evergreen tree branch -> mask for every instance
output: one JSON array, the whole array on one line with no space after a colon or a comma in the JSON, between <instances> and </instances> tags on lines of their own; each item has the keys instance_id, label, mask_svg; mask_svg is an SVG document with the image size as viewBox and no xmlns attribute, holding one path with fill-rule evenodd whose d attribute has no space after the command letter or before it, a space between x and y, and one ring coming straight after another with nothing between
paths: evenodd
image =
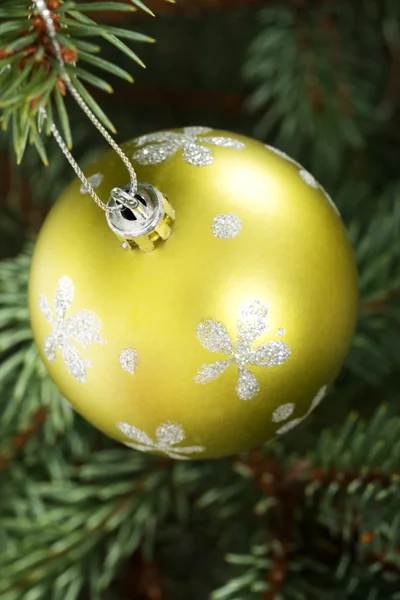
<instances>
[{"instance_id":1,"label":"evergreen tree branch","mask_svg":"<svg viewBox=\"0 0 400 600\"><path fill-rule=\"evenodd\" d=\"M1 514L2 530L8 535L23 536L25 552L21 555L17 546L10 544L0 558L0 566L3 575L0 584L2 597L12 600L42 594L51 589L55 598L75 598L89 574L91 583L91 598L100 598L102 591L108 587L115 574L116 567L123 558L139 547L145 536L148 544L153 538L157 523L161 523L166 513L166 506L170 507L170 502L163 506L160 501L167 493L168 481L166 472L148 469L149 462L138 455L129 468L124 461L124 471L128 476L124 482L100 481L105 469L122 474L121 465L123 451L117 450L103 455L97 454L83 467L68 468L68 482L44 480L23 484L17 476L10 476L3 489L6 494L17 495L32 505L31 515L23 519L4 498ZM104 551L101 565L90 561L93 550L98 548L103 543Z\"/></svg>"},{"instance_id":2,"label":"evergreen tree branch","mask_svg":"<svg viewBox=\"0 0 400 600\"><path fill-rule=\"evenodd\" d=\"M254 509L259 518L258 528L254 532L248 554L228 554L227 561L242 572L232 578L212 595L213 600L232 600L238 598L271 600L277 597L315 599L319 598L330 599L337 597L332 593L335 589L338 597L347 597L341 586L350 580L359 590L365 583L371 587L387 574L398 574L400 566L400 523L395 511L400 485L399 442L400 420L387 406L381 405L367 424L352 414L339 430L322 432L315 449L305 460L291 457L281 451L275 453L268 449L253 451L237 463L237 470L245 477L252 480L261 495ZM309 583L311 572L315 583Z\"/></svg>"},{"instance_id":3,"label":"evergreen tree branch","mask_svg":"<svg viewBox=\"0 0 400 600\"><path fill-rule=\"evenodd\" d=\"M250 111L263 110L264 114L258 123L257 134L261 136L274 135L277 146L296 156L301 156L305 148L313 150L310 162L317 173L326 162L338 169L349 147L358 150L363 148L368 134L388 117L387 106L383 112L377 105L386 81L389 65L386 72L381 71L384 60L373 63L362 60L366 53L382 54L380 31L382 24L379 13L371 11L361 11L354 4L343 1L332 3L319 3L312 12L301 2L292 7L287 5L271 6L260 10L259 18L261 30L250 46L248 59L244 69L244 75L256 88L248 99L247 106ZM374 64L380 64L380 70L374 70ZM357 61L353 60L355 55L361 58ZM354 48L354 44L358 44L358 52ZM354 29L348 23L354 23Z\"/></svg>"},{"instance_id":4,"label":"evergreen tree branch","mask_svg":"<svg viewBox=\"0 0 400 600\"><path fill-rule=\"evenodd\" d=\"M39 428L45 420L47 416L47 411L40 407L32 416L31 421L31 425L22 429L12 437L9 444L9 448L0 450L0 470L4 468L10 461L16 459L16 454L18 450L26 446L26 445L32 437L37 434Z\"/></svg>"},{"instance_id":5,"label":"evergreen tree branch","mask_svg":"<svg viewBox=\"0 0 400 600\"><path fill-rule=\"evenodd\" d=\"M27 143L35 145L43 161L47 163L46 153L39 134L37 118L40 109L44 108L47 113L47 132L49 132L54 116L58 117L62 132L70 148L72 143L68 113L64 104L66 89L61 68L55 57L54 50L41 15L31 10L26 0L7 0L0 8L0 101L1 119L4 130L11 126L13 131L13 141L18 163L22 159ZM133 78L128 72L97 56L101 48L87 42L87 38L100 37L118 48L140 66L145 66L140 58L121 40L125 39L131 42L154 42L152 38L129 29L97 23L84 14L96 10L109 10L129 12L138 8L151 12L140 0L133 0L129 3L113 2L79 3L62 0L48 0L48 4L56 30L62 56L72 81L83 90L97 117L110 131L115 131L113 124L92 100L92 96L82 82L87 82L109 93L113 91L109 83L81 67L83 61L96 68L132 82Z\"/></svg>"},{"instance_id":6,"label":"evergreen tree branch","mask_svg":"<svg viewBox=\"0 0 400 600\"><path fill-rule=\"evenodd\" d=\"M108 585L123 557L115 547L131 551L137 546L120 544L127 525L120 514L134 523L146 505L146 521L154 522L159 494L169 494L172 470L180 469L173 463L133 453L132 458L122 450L96 453L91 458L85 440L87 429L67 416L66 407L37 358L28 323L26 290L30 259L30 252L0 264L0 343L3 349L0 371L0 397L4 404L2 412L2 439L10 449L19 445L19 469L32 471L32 475L23 477L32 490L23 502L30 502L33 489L45 504L50 523L60 522L55 531L67 548L58 554L56 538L51 538L51 566L46 552L37 563L38 542L37 529L24 530L25 555L35 562L21 565L19 548L10 553L2 567L15 578L6 579L2 590L13 600L19 598L14 588L22 570L24 590L33 594L47 588L56 578L63 594L84 581L83 572L91 569L90 554L97 543L117 557L101 580L103 586ZM307 521L308 507L313 507L314 523L349 545L360 550L358 560L367 563L380 555L382 566L397 564L390 549L391 540L400 538L400 526L386 522L382 515L397 498L400 480L398 467L400 422L383 406L367 425L352 415L338 432L322 432L313 453L301 461L279 451L268 450L251 452L247 457L233 462L233 472L228 461L221 461L219 469L189 464L179 471L181 495L191 499L197 510L206 511L216 530L240 510L241 514L250 516L255 530L253 553L241 559L232 554L233 563L244 559L247 570L215 593L215 599L235 598L240 590L252 590L250 597L270 599L300 585L298 579L299 569L320 572L323 568L315 556L308 564L299 563L298 551L303 523ZM76 517L77 505L62 508L62 497L79 502L77 527L91 517L99 519L92 536L80 535L75 527L69 532L58 527ZM63 491L41 474L41 462L48 454L48 445L56 442L61 450L51 458L50 473L62 473L67 487ZM128 472L142 469L146 483L155 475L157 485L145 483L146 494L139 502L137 487L125 487L122 474ZM15 527L27 527L19 518L11 516L12 506L2 508L10 536ZM364 533L376 529L376 505L382 506L380 524L383 533L368 545ZM118 479L112 501L104 503L103 492L109 487L101 482L111 474ZM19 475L9 483L10 467L16 469L16 460L3 465L7 485L19 485ZM47 417L40 429L31 430L34 415L47 411ZM68 457L79 451L79 471L71 468ZM118 522L110 539L108 531L115 518ZM11 487L4 497L15 497L17 490ZM103 497L94 512L92 498ZM69 557L79 555L79 568ZM36 469L32 470L32 451L36 457ZM50 481L52 493L49 506L47 500ZM303 581L300 587L313 598ZM249 491L249 477L254 481L254 489ZM27 492L22 489L18 492L24 499ZM385 527L394 533L388 539ZM142 535L154 542L149 532ZM4 458L10 457L10 450L5 450ZM61 577L67 570L70 580ZM262 524L262 537L256 541ZM47 530L46 544L52 534ZM357 521L354 516L355 506L358 510ZM88 488L86 476L92 481Z\"/></svg>"}]
</instances>

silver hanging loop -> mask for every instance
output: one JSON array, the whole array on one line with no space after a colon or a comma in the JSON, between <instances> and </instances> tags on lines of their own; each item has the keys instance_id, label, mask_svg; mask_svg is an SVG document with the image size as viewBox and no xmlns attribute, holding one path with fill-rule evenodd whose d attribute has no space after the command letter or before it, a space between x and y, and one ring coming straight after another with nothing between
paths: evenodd
<instances>
[{"instance_id":1,"label":"silver hanging loop","mask_svg":"<svg viewBox=\"0 0 400 600\"><path fill-rule=\"evenodd\" d=\"M48 34L53 46L57 60L61 70L63 79L69 91L82 110L122 160L128 171L130 179L129 192L134 197L137 187L137 177L134 169L129 159L86 104L74 86L66 70L60 46L56 37L56 30L52 18L50 10L48 8L45 0L33 0L33 4L39 12L46 26ZM59 146L77 175L85 186L89 194L99 207L106 211L110 209L102 202L73 158L54 123L51 127L51 131Z\"/></svg>"},{"instance_id":2,"label":"silver hanging loop","mask_svg":"<svg viewBox=\"0 0 400 600\"><path fill-rule=\"evenodd\" d=\"M154 250L157 241L166 240L172 235L172 224L175 219L175 212L165 196L151 184L143 182L138 182L137 192L133 199L130 194L128 185L113 189L107 205L110 209L119 207L119 211L109 211L106 215L109 226L122 242L122 248L127 249L137 247L146 252Z\"/></svg>"},{"instance_id":3,"label":"silver hanging loop","mask_svg":"<svg viewBox=\"0 0 400 600\"><path fill-rule=\"evenodd\" d=\"M74 86L70 77L67 73L60 46L56 37L56 31L50 11L45 0L33 0L33 5L40 13L44 21L57 58L66 86L80 107L124 163L129 173L130 183L112 189L107 205L103 203L73 157L55 124L51 124L51 132L63 153L95 203L106 212L107 223L110 227L122 241L122 247L126 249L136 247L144 251L149 251L153 250L158 240L166 240L170 237L172 224L175 219L175 212L165 196L150 184L143 182L138 183L136 174L129 159L99 121L84 101ZM46 111L42 107L40 115L46 117Z\"/></svg>"}]
</instances>

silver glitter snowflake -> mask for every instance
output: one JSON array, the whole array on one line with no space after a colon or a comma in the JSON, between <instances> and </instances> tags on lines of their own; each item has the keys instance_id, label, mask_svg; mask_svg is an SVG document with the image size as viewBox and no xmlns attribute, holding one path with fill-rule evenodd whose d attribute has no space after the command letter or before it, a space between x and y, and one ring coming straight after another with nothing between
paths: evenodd
<instances>
[{"instance_id":1,"label":"silver glitter snowflake","mask_svg":"<svg viewBox=\"0 0 400 600\"><path fill-rule=\"evenodd\" d=\"M175 447L185 439L185 434L183 428L179 424L168 421L159 426L156 430L156 439L152 440L145 432L132 425L122 422L117 423L117 426L123 434L130 438L134 442L125 442L125 446L144 452L158 451L172 458L182 460L188 460L191 458L184 455L203 452L205 448L201 446L193 446Z\"/></svg>"},{"instance_id":2,"label":"silver glitter snowflake","mask_svg":"<svg viewBox=\"0 0 400 600\"><path fill-rule=\"evenodd\" d=\"M87 178L87 180L91 185L93 189L94 189L98 188L101 184L103 180L104 177L102 173L97 173ZM80 187L80 193L83 194L87 194L88 190L85 184L82 183Z\"/></svg>"},{"instance_id":3,"label":"silver glitter snowflake","mask_svg":"<svg viewBox=\"0 0 400 600\"><path fill-rule=\"evenodd\" d=\"M132 348L126 348L120 353L119 357L119 361L121 366L123 370L129 373L133 374L137 367L138 363L138 354L136 350Z\"/></svg>"},{"instance_id":4,"label":"silver glitter snowflake","mask_svg":"<svg viewBox=\"0 0 400 600\"><path fill-rule=\"evenodd\" d=\"M304 416L299 418L294 419L286 423L276 431L277 435L281 435L286 433L295 427L308 417L311 413L320 403L326 394L328 387L326 384L325 386L321 387L312 401L308 410Z\"/></svg>"},{"instance_id":5,"label":"silver glitter snowflake","mask_svg":"<svg viewBox=\"0 0 400 600\"><path fill-rule=\"evenodd\" d=\"M280 422L290 417L294 410L295 406L293 403L287 403L280 406L273 412L272 419L273 422Z\"/></svg>"},{"instance_id":6,"label":"silver glitter snowflake","mask_svg":"<svg viewBox=\"0 0 400 600\"><path fill-rule=\"evenodd\" d=\"M92 311L84 309L66 317L66 313L72 304L74 296L74 285L69 277L65 276L59 279L54 299L54 314L48 300L45 296L39 296L38 304L41 311L53 328L52 333L46 337L44 344L44 353L49 362L53 362L56 356L57 347L59 348L64 361L69 372L80 382L86 383L86 369L92 366L91 361L85 359L81 356L73 341L85 349L96 342L103 345L104 341L100 334L101 323L96 314Z\"/></svg>"},{"instance_id":7,"label":"silver glitter snowflake","mask_svg":"<svg viewBox=\"0 0 400 600\"><path fill-rule=\"evenodd\" d=\"M206 136L203 134L212 133L212 128L197 126L195 127L185 127L182 133L167 131L144 135L138 138L135 143L140 149L133 154L133 159L142 165L152 165L160 163L173 156L178 150L182 149L182 155L184 160L191 165L196 166L206 166L212 164L214 159L211 149L203 145L204 144L217 146L237 150L245 149L245 144L241 142L228 137L216 136Z\"/></svg>"},{"instance_id":8,"label":"silver glitter snowflake","mask_svg":"<svg viewBox=\"0 0 400 600\"><path fill-rule=\"evenodd\" d=\"M266 148L271 151L275 154L288 161L294 165L299 168L299 174L302 179L306 184L315 189L320 189L323 193L325 197L337 214L340 215L337 207L333 201L331 197L320 183L315 179L313 175L303 168L303 166L284 152L276 148L266 144L265 145Z\"/></svg>"},{"instance_id":9,"label":"silver glitter snowflake","mask_svg":"<svg viewBox=\"0 0 400 600\"><path fill-rule=\"evenodd\" d=\"M311 173L304 169L299 170L299 174L301 178L306 184L315 189L316 189L320 186L319 185L317 181Z\"/></svg>"},{"instance_id":10,"label":"silver glitter snowflake","mask_svg":"<svg viewBox=\"0 0 400 600\"><path fill-rule=\"evenodd\" d=\"M320 188L324 195L327 200L338 215L340 216L340 213L335 203L334 202L331 197L322 185L320 183Z\"/></svg>"},{"instance_id":11,"label":"silver glitter snowflake","mask_svg":"<svg viewBox=\"0 0 400 600\"><path fill-rule=\"evenodd\" d=\"M306 170L302 168L299 172L299 174L302 179L306 184L315 189L320 189L323 193L325 197L331 205L332 207L338 215L340 214L337 208L329 194L326 191L319 182L315 179L313 175Z\"/></svg>"},{"instance_id":12,"label":"silver glitter snowflake","mask_svg":"<svg viewBox=\"0 0 400 600\"><path fill-rule=\"evenodd\" d=\"M269 150L275 154L288 161L300 168L302 168L302 166L294 159L288 155L284 152L272 146L265 144L265 147Z\"/></svg>"},{"instance_id":13,"label":"silver glitter snowflake","mask_svg":"<svg viewBox=\"0 0 400 600\"><path fill-rule=\"evenodd\" d=\"M290 348L283 341L273 340L254 348L250 347L256 339L268 330L267 315L267 306L258 300L253 300L240 311L237 323L238 334L236 344L232 342L229 333L223 324L212 319L203 320L196 326L196 336L203 347L211 352L222 353L228 356L228 360L221 360L211 364L206 364L202 366L194 378L197 384L205 384L219 377L230 365L237 365L239 377L236 389L238 397L242 400L249 400L255 397L260 389L257 379L246 367L253 366L273 367L283 364L290 356Z\"/></svg>"},{"instance_id":14,"label":"silver glitter snowflake","mask_svg":"<svg viewBox=\"0 0 400 600\"><path fill-rule=\"evenodd\" d=\"M212 230L214 237L223 240L232 239L236 237L240 233L242 228L242 224L240 218L236 215L232 213L227 213L225 214L220 214L215 217L213 221Z\"/></svg>"}]
</instances>

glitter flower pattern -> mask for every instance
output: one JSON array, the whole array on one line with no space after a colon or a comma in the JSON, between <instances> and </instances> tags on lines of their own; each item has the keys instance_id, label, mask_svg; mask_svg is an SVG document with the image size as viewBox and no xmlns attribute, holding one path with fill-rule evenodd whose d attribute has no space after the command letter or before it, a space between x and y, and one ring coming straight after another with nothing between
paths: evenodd
<instances>
[{"instance_id":1,"label":"glitter flower pattern","mask_svg":"<svg viewBox=\"0 0 400 600\"><path fill-rule=\"evenodd\" d=\"M286 433L295 427L308 417L311 413L320 403L325 396L327 392L328 386L326 385L321 387L312 401L308 410L304 416L299 418L294 419L286 423L276 431L277 435L281 435Z\"/></svg>"},{"instance_id":2,"label":"glitter flower pattern","mask_svg":"<svg viewBox=\"0 0 400 600\"><path fill-rule=\"evenodd\" d=\"M301 178L306 184L315 189L318 189L319 185L313 175L306 170L302 168L299 172L299 174Z\"/></svg>"},{"instance_id":3,"label":"glitter flower pattern","mask_svg":"<svg viewBox=\"0 0 400 600\"><path fill-rule=\"evenodd\" d=\"M38 302L40 310L54 329L46 338L44 342L44 353L49 362L53 362L56 356L58 347L68 370L79 382L86 383L86 369L92 366L91 361L83 358L73 342L75 342L85 349L94 343L104 344L104 341L100 334L101 322L94 311L84 309L74 313L66 318L66 314L74 300L74 285L69 277L65 276L59 279L54 299L54 313L51 308L48 299L41 295Z\"/></svg>"},{"instance_id":4,"label":"glitter flower pattern","mask_svg":"<svg viewBox=\"0 0 400 600\"><path fill-rule=\"evenodd\" d=\"M144 135L140 137L136 140L136 146L141 147L133 155L133 159L142 165L154 165L162 162L168 159L181 150L183 158L188 164L195 166L207 166L213 163L214 157L211 149L204 145L212 145L237 150L241 150L245 148L245 144L241 142L228 137L216 136L205 136L213 130L207 127L196 126L194 127L185 127L182 133L167 131Z\"/></svg>"},{"instance_id":5,"label":"glitter flower pattern","mask_svg":"<svg viewBox=\"0 0 400 600\"><path fill-rule=\"evenodd\" d=\"M198 384L206 384L216 379L227 369L234 364L237 368L239 376L236 390L238 397L242 400L250 400L258 394L260 386L255 376L246 366L253 366L274 367L282 364L288 360L291 352L287 344L279 340L273 340L253 348L252 343L268 329L267 314L267 306L259 300L254 300L240 310L237 325L238 333L235 345L231 340L229 333L223 324L212 319L203 320L196 326L196 336L200 343L207 351L226 354L228 360L220 360L211 364L206 364L201 367L194 379Z\"/></svg>"},{"instance_id":6,"label":"glitter flower pattern","mask_svg":"<svg viewBox=\"0 0 400 600\"><path fill-rule=\"evenodd\" d=\"M94 189L98 188L101 184L103 180L104 177L102 173L97 173L87 178L87 180L90 184L92 187ZM83 194L87 194L88 190L85 184L82 183L80 187L80 193Z\"/></svg>"},{"instance_id":7,"label":"glitter flower pattern","mask_svg":"<svg viewBox=\"0 0 400 600\"><path fill-rule=\"evenodd\" d=\"M299 172L301 179L309 186L315 189L320 189L323 193L325 197L331 205L332 207L338 215L340 214L335 204L330 196L318 181L314 177L313 175L306 170L302 168Z\"/></svg>"},{"instance_id":8,"label":"glitter flower pattern","mask_svg":"<svg viewBox=\"0 0 400 600\"><path fill-rule=\"evenodd\" d=\"M280 406L273 412L272 419L273 422L280 422L290 417L294 410L295 406L293 403L287 403Z\"/></svg>"},{"instance_id":9,"label":"glitter flower pattern","mask_svg":"<svg viewBox=\"0 0 400 600\"><path fill-rule=\"evenodd\" d=\"M265 147L269 150L275 154L288 161L295 165L301 169L303 167L297 161L284 152L272 146L265 144Z\"/></svg>"},{"instance_id":10,"label":"glitter flower pattern","mask_svg":"<svg viewBox=\"0 0 400 600\"><path fill-rule=\"evenodd\" d=\"M212 231L215 238L222 240L232 239L236 237L241 232L242 228L242 224L240 218L236 215L232 213L228 213L224 214L220 214L215 217L213 221L212 227Z\"/></svg>"},{"instance_id":11,"label":"glitter flower pattern","mask_svg":"<svg viewBox=\"0 0 400 600\"><path fill-rule=\"evenodd\" d=\"M132 348L126 348L120 353L119 357L119 361L121 366L123 370L131 374L133 374L137 367L138 363L138 354L136 350Z\"/></svg>"},{"instance_id":12,"label":"glitter flower pattern","mask_svg":"<svg viewBox=\"0 0 400 600\"><path fill-rule=\"evenodd\" d=\"M160 452L174 459L185 460L191 459L187 454L193 454L202 452L206 449L201 446L182 446L177 447L177 445L184 441L185 437L184 431L181 425L168 421L159 426L156 430L155 440L153 440L143 431L132 425L122 422L117 423L117 426L121 432L134 442L125 442L125 446L144 452L151 452L155 451Z\"/></svg>"}]
</instances>

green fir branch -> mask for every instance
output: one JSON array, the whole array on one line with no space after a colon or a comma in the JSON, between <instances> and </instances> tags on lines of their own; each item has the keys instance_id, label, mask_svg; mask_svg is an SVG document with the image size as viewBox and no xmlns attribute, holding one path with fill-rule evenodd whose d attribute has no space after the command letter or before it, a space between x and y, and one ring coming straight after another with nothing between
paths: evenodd
<instances>
[{"instance_id":1,"label":"green fir branch","mask_svg":"<svg viewBox=\"0 0 400 600\"><path fill-rule=\"evenodd\" d=\"M36 12L30 13L29 4L24 0L8 0L0 9L0 119L4 131L11 125L13 132L13 143L18 162L21 162L28 142L35 146L44 163L48 162L44 145L39 133L37 119L39 110L43 108L49 114L55 106L68 147L72 146L71 128L65 102L67 93L62 70L54 56L54 51L43 32L43 27ZM101 48L85 40L94 37L101 37L141 66L145 66L139 57L122 39L136 43L154 42L153 38L133 30L98 23L84 14L93 11L107 10L131 12L139 9L154 14L139 0L132 0L130 4L118 2L97 2L93 3L61 1L61 5L51 11L57 28L57 38L62 50L67 72L92 110L106 128L115 131L111 121L100 108L87 88L87 83L109 93L113 91L109 82L82 67L81 60L100 70L131 82L133 78L127 71L98 56ZM46 132L50 129L49 123Z\"/></svg>"},{"instance_id":2,"label":"green fir branch","mask_svg":"<svg viewBox=\"0 0 400 600\"><path fill-rule=\"evenodd\" d=\"M388 72L381 69L384 63L381 36L383 13L372 9L369 0L360 0L365 9L360 9L360 3L343 2L321 3L312 10L306 6L295 9L285 6L270 6L259 11L260 31L250 45L247 59L243 71L245 78L255 87L247 101L248 110L257 114L257 136L275 140L277 146L298 157L313 150L308 160L316 172L321 171L326 163L337 172L349 149L360 150L365 146L367 136L390 116L390 110L381 106L380 101ZM374 62L365 58L374 55Z\"/></svg>"},{"instance_id":3,"label":"green fir branch","mask_svg":"<svg viewBox=\"0 0 400 600\"><path fill-rule=\"evenodd\" d=\"M263 599L307 600L372 597L370 592L385 589L386 597L395 600L398 578L389 576L400 572L400 520L396 509L400 488L400 418L386 405L380 405L367 423L352 413L339 428L323 431L312 452L305 459L283 454L281 450L274 454L267 446L264 453L254 452L240 460L237 472L261 491L254 512L259 516L248 539L248 553L229 552L225 560L232 566L228 581L213 593L212 600Z\"/></svg>"},{"instance_id":4,"label":"green fir branch","mask_svg":"<svg viewBox=\"0 0 400 600\"><path fill-rule=\"evenodd\" d=\"M291 599L333 598L320 592L331 589L351 599L350 590L382 589L382 577L400 567L398 552L400 545L400 520L394 517L400 486L400 419L383 404L367 423L352 414L338 429L322 431L311 454L300 460L277 443L232 460L177 463L122 449L77 418L51 382L33 344L27 307L27 289L31 248L20 256L0 263L0 400L2 404L0 463L0 480L3 493L0 499L0 528L4 533L7 550L0 556L0 595L8 600L27 600L54 591L52 598L76 597L90 580L90 598L101 599L124 560L137 547L150 554L163 541L158 537L168 519L180 526L203 519L218 541L219 551L226 555L232 571L212 596L213 600L259 599L262 594ZM387 583L387 598L393 598L393 586ZM239 513L243 522L230 525Z\"/></svg>"}]
</instances>

